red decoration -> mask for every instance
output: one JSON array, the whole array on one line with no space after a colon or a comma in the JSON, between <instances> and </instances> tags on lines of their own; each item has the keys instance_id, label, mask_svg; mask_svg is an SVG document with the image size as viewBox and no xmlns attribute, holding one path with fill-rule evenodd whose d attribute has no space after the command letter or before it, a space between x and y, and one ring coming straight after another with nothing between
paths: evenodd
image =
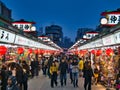
<instances>
[{"instance_id":1,"label":"red decoration","mask_svg":"<svg viewBox=\"0 0 120 90\"><path fill-rule=\"evenodd\" d=\"M38 49L35 49L34 52L36 54L38 54Z\"/></svg>"},{"instance_id":2,"label":"red decoration","mask_svg":"<svg viewBox=\"0 0 120 90\"><path fill-rule=\"evenodd\" d=\"M97 50L96 52L96 56L100 56L102 54L102 50Z\"/></svg>"},{"instance_id":3,"label":"red decoration","mask_svg":"<svg viewBox=\"0 0 120 90\"><path fill-rule=\"evenodd\" d=\"M32 48L28 49L28 53L30 54L34 51L31 49Z\"/></svg>"},{"instance_id":4,"label":"red decoration","mask_svg":"<svg viewBox=\"0 0 120 90\"><path fill-rule=\"evenodd\" d=\"M110 56L111 55L113 54L113 50L111 48L107 48L109 49L106 49L106 55Z\"/></svg>"},{"instance_id":5,"label":"red decoration","mask_svg":"<svg viewBox=\"0 0 120 90\"><path fill-rule=\"evenodd\" d=\"M7 53L7 48L4 46L0 46L0 55L5 55L6 51Z\"/></svg>"},{"instance_id":6,"label":"red decoration","mask_svg":"<svg viewBox=\"0 0 120 90\"><path fill-rule=\"evenodd\" d=\"M22 54L24 51L25 50L21 47L17 48L17 50L18 54Z\"/></svg>"},{"instance_id":7,"label":"red decoration","mask_svg":"<svg viewBox=\"0 0 120 90\"><path fill-rule=\"evenodd\" d=\"M87 50L80 50L79 52L81 56L84 56L87 52Z\"/></svg>"},{"instance_id":8,"label":"red decoration","mask_svg":"<svg viewBox=\"0 0 120 90\"><path fill-rule=\"evenodd\" d=\"M92 55L93 54L96 54L96 50L91 50Z\"/></svg>"}]
</instances>

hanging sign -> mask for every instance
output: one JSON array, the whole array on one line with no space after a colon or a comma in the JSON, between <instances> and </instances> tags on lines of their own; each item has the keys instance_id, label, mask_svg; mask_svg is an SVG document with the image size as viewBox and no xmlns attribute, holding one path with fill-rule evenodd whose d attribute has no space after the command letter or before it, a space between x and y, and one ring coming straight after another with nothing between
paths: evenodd
<instances>
[{"instance_id":1,"label":"hanging sign","mask_svg":"<svg viewBox=\"0 0 120 90\"><path fill-rule=\"evenodd\" d=\"M15 35L15 34L4 30L0 29L0 42L1 42L14 43Z\"/></svg>"},{"instance_id":2,"label":"hanging sign","mask_svg":"<svg viewBox=\"0 0 120 90\"><path fill-rule=\"evenodd\" d=\"M115 39L114 35L112 35L102 38L104 46L105 45L113 45L117 43L115 43Z\"/></svg>"},{"instance_id":3,"label":"hanging sign","mask_svg":"<svg viewBox=\"0 0 120 90\"><path fill-rule=\"evenodd\" d=\"M116 44L120 44L120 32L116 33L114 35Z\"/></svg>"}]
</instances>

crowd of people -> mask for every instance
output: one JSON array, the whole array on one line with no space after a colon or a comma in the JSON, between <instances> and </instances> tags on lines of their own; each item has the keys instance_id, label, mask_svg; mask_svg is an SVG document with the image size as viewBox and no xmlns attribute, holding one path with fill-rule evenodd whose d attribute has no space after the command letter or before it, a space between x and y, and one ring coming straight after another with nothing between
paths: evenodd
<instances>
[{"instance_id":1,"label":"crowd of people","mask_svg":"<svg viewBox=\"0 0 120 90\"><path fill-rule=\"evenodd\" d=\"M73 87L79 87L78 82L79 82L79 78L84 78L84 90L92 90L91 87L91 86L94 82L96 86L98 82L99 73L100 73L98 68L93 64L94 66L94 68L90 67L92 66L91 61L89 58L89 57L84 58L73 55L67 56L69 55L60 54L62 55L55 55L57 56L52 55L49 57L41 57L40 61L35 58L31 58L29 65L26 61L27 60L22 60L21 62L17 63L16 62L6 63L4 62L2 65L1 72L0 70L1 84L1 90L28 90L28 82L29 78L33 78L35 75L36 77L39 75L39 71L42 70L43 74L46 78L47 75L50 79L50 83L51 88L54 88L56 86L58 86L58 77L60 77L60 83L61 87L66 86L67 84L67 80L70 80L71 84L73 84ZM117 76L116 83L117 87L120 87L120 72ZM118 88L115 90L119 90ZM66 79L69 78L70 78L71 79ZM93 79L94 77L94 81ZM69 77L68 76L69 74Z\"/></svg>"},{"instance_id":2,"label":"crowd of people","mask_svg":"<svg viewBox=\"0 0 120 90\"><path fill-rule=\"evenodd\" d=\"M7 63L9 62L4 62L2 63L2 67L0 71L1 85L1 90L28 90L28 80L29 78L33 78L34 76L38 76L39 68L39 62L34 58L32 58L31 61L31 63L29 64L24 60L18 63L14 62L11 62Z\"/></svg>"},{"instance_id":3,"label":"crowd of people","mask_svg":"<svg viewBox=\"0 0 120 90\"><path fill-rule=\"evenodd\" d=\"M47 76L45 75L48 75L50 77L51 81L51 86L53 89L55 85L56 87L58 84L58 77L60 77L60 81L61 87L66 86L67 84L67 75L68 73L71 81L71 84L73 84L73 87L79 87L78 85L79 77L83 77L85 78L84 85L85 90L90 90L91 90L92 78L93 76L94 78L94 73L92 68L91 67L91 61L87 57L85 61L83 58L79 58L78 56L72 55L74 56L69 56L69 57L65 55L61 55L63 56L52 57L51 56L49 60L47 59L42 62L42 65L43 75ZM97 79L96 82L97 84ZM87 88L88 86L88 89Z\"/></svg>"}]
</instances>

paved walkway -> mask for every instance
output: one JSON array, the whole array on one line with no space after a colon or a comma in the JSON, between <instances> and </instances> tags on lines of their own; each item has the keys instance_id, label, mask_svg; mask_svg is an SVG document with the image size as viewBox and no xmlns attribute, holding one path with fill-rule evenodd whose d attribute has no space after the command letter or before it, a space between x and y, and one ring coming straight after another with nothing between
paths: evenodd
<instances>
[{"instance_id":1,"label":"paved walkway","mask_svg":"<svg viewBox=\"0 0 120 90\"><path fill-rule=\"evenodd\" d=\"M28 86L29 86L28 90L84 90L83 85L84 78L83 80L83 78L79 78L79 85L78 83L79 87L78 88L74 88L72 84L71 85L69 78L67 81L67 85L62 87L60 85L59 78L58 81L58 86L53 88L50 87L50 79L49 78L44 76L41 74L41 75L37 77L33 77L35 78L29 80ZM92 90L107 90L101 85L92 85Z\"/></svg>"}]
</instances>

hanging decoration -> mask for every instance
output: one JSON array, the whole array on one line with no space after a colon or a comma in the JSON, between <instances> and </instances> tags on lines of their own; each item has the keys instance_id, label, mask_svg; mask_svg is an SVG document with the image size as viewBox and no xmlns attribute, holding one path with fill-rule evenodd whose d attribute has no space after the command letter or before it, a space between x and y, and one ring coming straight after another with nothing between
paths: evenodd
<instances>
[{"instance_id":1,"label":"hanging decoration","mask_svg":"<svg viewBox=\"0 0 120 90\"><path fill-rule=\"evenodd\" d=\"M21 54L25 51L24 50L22 47L18 47L17 49L17 53L20 54Z\"/></svg>"},{"instance_id":2,"label":"hanging decoration","mask_svg":"<svg viewBox=\"0 0 120 90\"><path fill-rule=\"evenodd\" d=\"M7 48L4 46L0 46L0 55L5 55L7 51Z\"/></svg>"},{"instance_id":3,"label":"hanging decoration","mask_svg":"<svg viewBox=\"0 0 120 90\"><path fill-rule=\"evenodd\" d=\"M96 50L91 50L91 53L95 55L96 54Z\"/></svg>"},{"instance_id":4,"label":"hanging decoration","mask_svg":"<svg viewBox=\"0 0 120 90\"><path fill-rule=\"evenodd\" d=\"M101 51L100 49L96 51L96 56L100 56L102 53L102 49Z\"/></svg>"},{"instance_id":5,"label":"hanging decoration","mask_svg":"<svg viewBox=\"0 0 120 90\"><path fill-rule=\"evenodd\" d=\"M28 53L30 54L34 51L31 49L32 48L28 49Z\"/></svg>"},{"instance_id":6,"label":"hanging decoration","mask_svg":"<svg viewBox=\"0 0 120 90\"><path fill-rule=\"evenodd\" d=\"M113 49L109 48L107 49L106 50L106 55L110 56L113 55L114 51L113 53Z\"/></svg>"}]
</instances>

